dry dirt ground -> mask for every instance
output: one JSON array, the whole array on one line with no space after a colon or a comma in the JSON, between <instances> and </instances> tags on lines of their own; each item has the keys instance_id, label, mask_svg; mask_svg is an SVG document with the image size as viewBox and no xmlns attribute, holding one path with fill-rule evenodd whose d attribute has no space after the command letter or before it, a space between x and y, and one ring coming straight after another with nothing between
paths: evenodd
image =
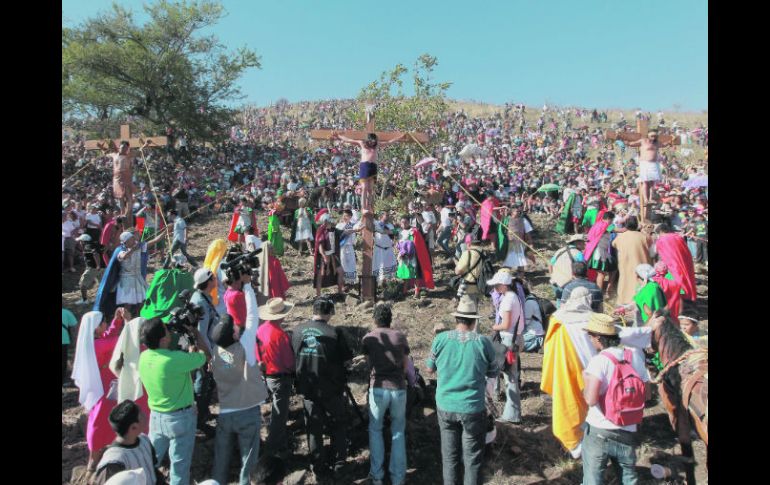
<instances>
[{"instance_id":1,"label":"dry dirt ground","mask_svg":"<svg viewBox=\"0 0 770 485\"><path fill-rule=\"evenodd\" d=\"M582 477L581 461L569 458L551 432L551 398L540 391L542 354L527 353L522 356L523 377L521 398L523 423L519 426L498 424L498 439L487 451L483 484L579 484ZM447 286L451 273L451 264L440 255L435 262L437 288L424 300L417 302L410 298L393 303L394 326L407 333L415 362L421 368L430 348L434 325L440 322L452 327L450 299L452 295ZM439 434L435 408L432 403L407 422L408 484L441 484L441 460ZM684 483L684 476L678 447L662 403L645 411L645 418L639 432L643 442L638 451L638 469L641 483L660 483L650 475L650 463L658 463L673 468L678 474L667 483ZM88 456L84 433L86 418L77 401L77 389L69 388L62 391L62 483L78 483ZM296 309L286 321L286 326L290 328L309 316L314 292L310 285L312 274L312 260L306 256L300 258L288 244L282 263L292 287L287 298L297 303ZM308 471L309 463L302 422L301 401L294 395L289 420L294 458L287 464L291 474L286 484L315 484L314 475ZM345 478L337 483L367 483L368 465L368 433L351 411L349 464ZM354 350L360 350L360 339L372 326L372 310L359 307L356 297L348 296L338 307L332 323L346 329ZM226 234L230 216L216 215L196 218L189 225L189 253L202 262L209 242ZM208 478L213 464L213 440L206 441L199 434L193 459L192 476L198 482ZM564 238L549 230L553 223L534 218L537 231L535 247L549 257L563 242ZM77 275L67 273L62 275L62 305L72 310L78 318L90 308L78 305ZM356 358L351 375L351 387L360 408L366 403L367 370L362 358ZM541 261L537 268L527 275L537 295L553 299L544 265ZM698 273L699 301L694 311L702 321L708 318L708 276ZM707 483L705 445L699 440L694 442L697 464L696 472L699 483ZM232 459L231 483L237 483L237 459ZM483 316L492 312L491 303L487 299L480 311ZM489 332L489 319L481 320L481 331ZM615 472L611 470L609 483L620 483ZM263 406L264 420L269 419L269 407ZM262 217L258 223L260 228L267 228L266 220ZM288 240L289 230L284 228L284 238ZM215 413L219 411L215 404L211 406Z\"/></svg>"}]
</instances>

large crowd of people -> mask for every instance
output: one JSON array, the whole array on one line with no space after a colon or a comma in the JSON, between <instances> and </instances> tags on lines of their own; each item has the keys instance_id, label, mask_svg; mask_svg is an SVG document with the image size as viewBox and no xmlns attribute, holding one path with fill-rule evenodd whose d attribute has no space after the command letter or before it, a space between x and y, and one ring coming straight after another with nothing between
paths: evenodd
<instances>
[{"instance_id":1,"label":"large crowd of people","mask_svg":"<svg viewBox=\"0 0 770 485\"><path fill-rule=\"evenodd\" d=\"M223 144L192 144L181 131L167 130L170 146L111 154L85 150L83 134L70 128L62 131L62 273L82 270L79 305L94 304L81 320L75 340L70 335L77 322L70 309L62 309L62 383L68 386L67 357L72 339L77 341L71 375L88 418L89 477L96 483L164 483L159 467L168 456L167 476L171 484L188 484L197 429L215 440L212 480L226 484L234 441L240 449L239 483L279 483L291 454L286 419L292 390L301 395L313 472L320 481L345 477L347 446L346 363L354 357L343 331L334 325L335 295L322 292L329 287L344 295L358 284L362 259L356 242L369 217L360 161L377 164L374 196L401 202L396 212L373 205L374 244L372 274L390 298L423 298L437 287L433 271L440 258L453 265L455 277L451 279L454 329L438 327L426 362L413 362L406 335L391 327L390 305L375 305L371 330L360 342L371 372L368 408L371 483L405 484L408 458L404 433L410 393L420 391L419 367L437 379L435 394L444 484L477 484L491 428L521 424L520 352L544 352L541 389L553 396L553 434L575 458L583 457L584 483L600 483L609 457L621 466L623 483L635 483L635 433L642 416L621 413L623 404L612 400L616 366L635 376L642 392L649 389L650 339L653 328L671 320L696 345L708 345L695 317L695 271L708 269L707 127L667 124L664 114L635 113L651 130L637 142L605 139L604 130L633 131L622 113L545 106L534 113L514 103L485 118L454 111L422 130L443 140L425 154L413 146L411 159L392 158L381 144L379 159L341 137L342 142L310 144L309 129L353 129L346 113L353 101L332 101L243 109ZM288 281L279 261L287 259L280 219L290 197L297 202L289 244L313 254L313 318L289 329L281 325L295 305L287 300ZM159 316L145 317L144 308L164 288L178 290L185 286L201 313L185 336ZM231 232L212 242L207 254L189 254L186 239L201 214L232 218ZM238 273L220 264L234 251L248 252L262 250L258 274ZM130 159L130 201L115 191L119 156ZM526 274L547 267L553 295L535 295ZM538 248L538 235L550 231L562 234L563 245L550 255ZM267 441L260 446L261 404L271 407ZM146 280L150 248L156 248L159 268L150 285ZM491 330L479 329L483 303L492 301ZM390 458L386 471L382 428L390 415ZM214 390L220 406L215 430L207 426ZM682 145L667 148L657 140L658 133L676 136ZM145 482L116 482L128 472L140 473ZM259 228L254 214L268 214L269 226ZM494 402L500 394L504 403L499 417ZM331 437L331 450L324 449L324 433ZM641 163L632 150L640 144Z\"/></svg>"}]
</instances>

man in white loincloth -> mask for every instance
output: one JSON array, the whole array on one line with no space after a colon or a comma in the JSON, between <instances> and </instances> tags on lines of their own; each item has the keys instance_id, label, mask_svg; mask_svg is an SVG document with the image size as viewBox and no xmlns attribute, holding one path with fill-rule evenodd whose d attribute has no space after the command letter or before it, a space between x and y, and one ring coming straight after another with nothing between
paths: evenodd
<instances>
[{"instance_id":1,"label":"man in white loincloth","mask_svg":"<svg viewBox=\"0 0 770 485\"><path fill-rule=\"evenodd\" d=\"M671 142L661 144L658 140L658 131L653 129L649 131L646 138L640 138L639 140L627 143L628 147L638 147L640 151L639 164L639 177L640 193L641 199L640 203L641 217L643 221L647 218L647 205L651 203L652 188L655 183L661 180L661 169L658 160L658 149L666 146L670 146Z\"/></svg>"}]
</instances>

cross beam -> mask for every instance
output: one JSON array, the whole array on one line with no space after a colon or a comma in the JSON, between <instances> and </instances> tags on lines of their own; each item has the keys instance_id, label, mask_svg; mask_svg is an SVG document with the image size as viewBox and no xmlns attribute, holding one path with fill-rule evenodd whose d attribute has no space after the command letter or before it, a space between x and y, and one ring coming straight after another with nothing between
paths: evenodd
<instances>
[{"instance_id":1,"label":"cross beam","mask_svg":"<svg viewBox=\"0 0 770 485\"><path fill-rule=\"evenodd\" d=\"M607 130L605 134L605 139L613 141L619 139L625 142L634 142L646 136L649 130L647 120L638 119L637 122L637 131L635 132L622 131L618 132L611 130ZM681 145L681 139L679 136L663 134L659 134L658 138L660 145Z\"/></svg>"},{"instance_id":2,"label":"cross beam","mask_svg":"<svg viewBox=\"0 0 770 485\"><path fill-rule=\"evenodd\" d=\"M143 146L146 140L150 142L148 148L154 148L166 146L168 143L168 138L164 136L146 137L131 138L129 125L125 124L120 126L120 141L128 141L130 148L139 148ZM87 140L84 144L86 150L99 150L112 149L113 151L117 151L115 140L107 139L105 140Z\"/></svg>"},{"instance_id":3,"label":"cross beam","mask_svg":"<svg viewBox=\"0 0 770 485\"><path fill-rule=\"evenodd\" d=\"M332 139L332 134L335 133L353 139L362 141L366 140L369 133L376 133L379 142L389 141L401 135L401 132L387 132L367 131L349 130L345 131L341 130L317 129L319 130L311 130L310 137L315 140L327 140ZM413 132L411 133L417 141L423 144L428 143L429 137L426 133ZM408 135L401 141L406 142L413 142L413 139Z\"/></svg>"}]
</instances>

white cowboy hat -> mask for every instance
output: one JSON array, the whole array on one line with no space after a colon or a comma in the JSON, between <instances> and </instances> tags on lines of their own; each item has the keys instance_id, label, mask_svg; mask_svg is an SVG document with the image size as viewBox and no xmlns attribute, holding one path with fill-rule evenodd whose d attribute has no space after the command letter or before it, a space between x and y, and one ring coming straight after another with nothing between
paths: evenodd
<instances>
[{"instance_id":1,"label":"white cowboy hat","mask_svg":"<svg viewBox=\"0 0 770 485\"><path fill-rule=\"evenodd\" d=\"M284 318L294 309L294 304L286 302L281 298L272 298L267 301L265 305L259 307L259 318L266 321L279 320Z\"/></svg>"}]
</instances>

